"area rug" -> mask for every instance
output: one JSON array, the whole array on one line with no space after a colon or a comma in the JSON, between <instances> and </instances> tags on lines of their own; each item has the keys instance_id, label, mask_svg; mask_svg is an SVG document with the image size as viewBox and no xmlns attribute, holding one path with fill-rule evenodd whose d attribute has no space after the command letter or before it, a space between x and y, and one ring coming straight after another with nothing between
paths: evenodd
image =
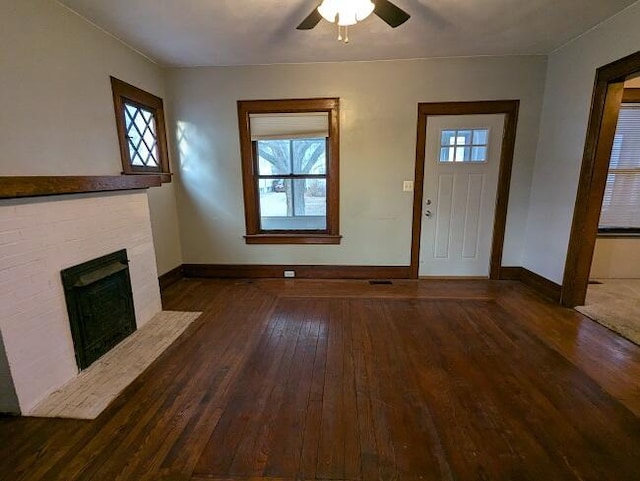
<instances>
[{"instance_id":1,"label":"area rug","mask_svg":"<svg viewBox=\"0 0 640 481\"><path fill-rule=\"evenodd\" d=\"M635 343L640 345L640 279L598 279L601 284L589 284L585 306L575 307L578 311Z\"/></svg>"},{"instance_id":2,"label":"area rug","mask_svg":"<svg viewBox=\"0 0 640 481\"><path fill-rule=\"evenodd\" d=\"M83 419L94 419L132 382L180 336L192 322L200 316L201 312L188 312L162 311L85 370L61 388L50 395L29 412L22 414L26 416Z\"/></svg>"}]
</instances>

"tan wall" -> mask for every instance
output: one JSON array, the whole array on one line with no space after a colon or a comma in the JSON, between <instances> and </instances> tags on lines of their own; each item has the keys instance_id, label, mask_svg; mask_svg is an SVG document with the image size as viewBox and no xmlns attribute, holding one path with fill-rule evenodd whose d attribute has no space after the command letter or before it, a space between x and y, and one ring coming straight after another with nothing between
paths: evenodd
<instances>
[{"instance_id":1,"label":"tan wall","mask_svg":"<svg viewBox=\"0 0 640 481\"><path fill-rule=\"evenodd\" d=\"M112 75L160 96L164 96L164 73L159 67L57 3L49 0L3 0L0 13L0 137L2 152L0 159L0 175L118 175L122 170L119 153L109 79ZM164 273L182 262L173 184L168 184L149 193L158 271Z\"/></svg>"},{"instance_id":2,"label":"tan wall","mask_svg":"<svg viewBox=\"0 0 640 481\"><path fill-rule=\"evenodd\" d=\"M173 121L179 138L175 143L180 164L181 187L178 197L184 260L190 263L386 265L409 265L413 193L402 192L402 181L414 178L417 102L495 99L521 99L521 104L503 264L520 266L531 175L538 129L546 62L542 56L426 60L176 69L170 71L168 85L173 103ZM340 246L283 246L245 245L243 237L245 233L236 104L238 99L301 98L307 97L337 97L341 98L340 218L343 240Z\"/></svg>"},{"instance_id":3,"label":"tan wall","mask_svg":"<svg viewBox=\"0 0 640 481\"><path fill-rule=\"evenodd\" d=\"M637 76L637 77L630 79L625 82L625 88L640 88L640 76Z\"/></svg>"},{"instance_id":4,"label":"tan wall","mask_svg":"<svg viewBox=\"0 0 640 481\"><path fill-rule=\"evenodd\" d=\"M601 238L597 238L592 264L590 278L640 278L640 238Z\"/></svg>"}]
</instances>

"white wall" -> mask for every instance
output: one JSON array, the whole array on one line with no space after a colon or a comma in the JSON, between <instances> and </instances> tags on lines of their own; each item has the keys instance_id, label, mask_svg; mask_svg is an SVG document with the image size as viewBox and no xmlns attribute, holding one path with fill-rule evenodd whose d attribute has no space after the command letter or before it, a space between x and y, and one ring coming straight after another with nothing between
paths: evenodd
<instances>
[{"instance_id":1,"label":"white wall","mask_svg":"<svg viewBox=\"0 0 640 481\"><path fill-rule=\"evenodd\" d=\"M160 96L164 97L164 72L156 65L52 0L0 0L0 142L3 154L0 158L0 175L118 175L122 170L118 145L109 77L114 76ZM182 263L173 183L152 189L149 193L158 270L161 274Z\"/></svg>"},{"instance_id":2,"label":"white wall","mask_svg":"<svg viewBox=\"0 0 640 481\"><path fill-rule=\"evenodd\" d=\"M590 278L594 279L603 278L640 278L640 238L616 238L600 237L596 241L592 265L591 267Z\"/></svg>"},{"instance_id":3,"label":"white wall","mask_svg":"<svg viewBox=\"0 0 640 481\"><path fill-rule=\"evenodd\" d=\"M188 263L390 265L409 265L413 193L402 192L402 181L414 177L417 110L417 102L499 99L520 99L521 103L503 265L521 265L530 182L536 143L546 64L544 56L422 60L178 69L170 70L168 86L173 103L173 116L178 138L175 142L182 180L178 196L184 262ZM341 97L340 217L342 240L341 246L281 246L245 245L243 237L245 233L236 104L238 99L299 98L306 97Z\"/></svg>"},{"instance_id":4,"label":"white wall","mask_svg":"<svg viewBox=\"0 0 640 481\"><path fill-rule=\"evenodd\" d=\"M524 267L553 281L561 283L563 274L581 164L595 74L597 68L634 52L640 47L640 2L633 5L571 43L551 54L549 60L537 153L528 215L524 261Z\"/></svg>"}]
</instances>

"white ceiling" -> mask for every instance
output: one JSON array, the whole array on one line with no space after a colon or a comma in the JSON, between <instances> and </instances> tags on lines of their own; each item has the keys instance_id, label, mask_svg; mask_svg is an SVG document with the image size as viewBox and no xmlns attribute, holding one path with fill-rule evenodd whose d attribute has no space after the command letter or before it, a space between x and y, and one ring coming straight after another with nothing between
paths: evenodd
<instances>
[{"instance_id":1,"label":"white ceiling","mask_svg":"<svg viewBox=\"0 0 640 481\"><path fill-rule=\"evenodd\" d=\"M295 27L319 4L319 0L58 0L63 4L161 64L171 66L205 66L415 58L521 54L546 54L630 5L637 0L393 0L397 5L413 16L405 23L394 30L374 15L350 29L351 42L347 45L337 42L335 25L323 21L312 31L298 31Z\"/></svg>"}]
</instances>

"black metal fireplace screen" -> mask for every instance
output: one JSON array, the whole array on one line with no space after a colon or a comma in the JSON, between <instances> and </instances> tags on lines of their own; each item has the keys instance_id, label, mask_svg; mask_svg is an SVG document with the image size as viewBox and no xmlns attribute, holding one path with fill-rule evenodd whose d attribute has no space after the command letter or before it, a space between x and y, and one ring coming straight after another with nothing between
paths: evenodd
<instances>
[{"instance_id":1,"label":"black metal fireplace screen","mask_svg":"<svg viewBox=\"0 0 640 481\"><path fill-rule=\"evenodd\" d=\"M79 369L85 369L130 334L136 330L136 324L131 284L126 250L124 249L61 271L76 359Z\"/></svg>"}]
</instances>

